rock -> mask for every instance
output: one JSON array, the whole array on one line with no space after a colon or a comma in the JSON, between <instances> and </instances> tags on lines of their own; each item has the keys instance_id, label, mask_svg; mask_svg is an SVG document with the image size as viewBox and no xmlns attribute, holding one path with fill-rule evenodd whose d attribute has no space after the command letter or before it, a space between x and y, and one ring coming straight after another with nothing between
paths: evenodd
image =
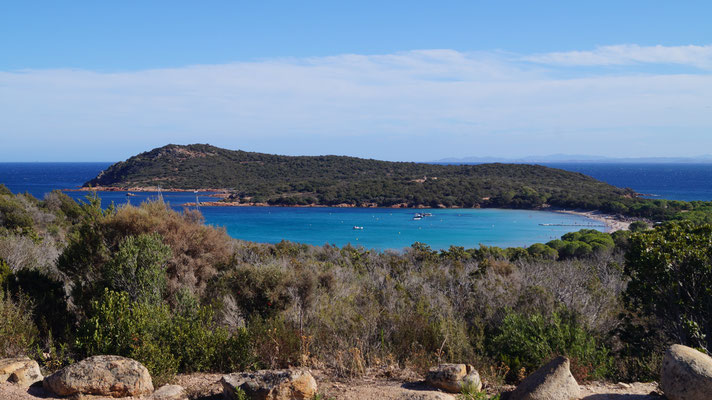
<instances>
[{"instance_id":1,"label":"rock","mask_svg":"<svg viewBox=\"0 0 712 400\"><path fill-rule=\"evenodd\" d=\"M238 373L226 375L222 377L221 382L225 396L229 399L238 400L236 389L238 388L244 391L248 398L258 400L272 400L311 399L317 394L317 384L310 372L302 370L262 370L254 372Z\"/></svg>"},{"instance_id":2,"label":"rock","mask_svg":"<svg viewBox=\"0 0 712 400\"><path fill-rule=\"evenodd\" d=\"M510 395L508 400L564 400L579 399L580 391L578 384L572 375L569 368L569 360L565 357L557 357L524 379Z\"/></svg>"},{"instance_id":3,"label":"rock","mask_svg":"<svg viewBox=\"0 0 712 400\"><path fill-rule=\"evenodd\" d=\"M426 393L406 393L400 396L398 400L457 400L453 395L447 394L440 392L428 392Z\"/></svg>"},{"instance_id":4,"label":"rock","mask_svg":"<svg viewBox=\"0 0 712 400\"><path fill-rule=\"evenodd\" d=\"M437 367L434 367L430 369L426 377L426 382L430 385L450 393L461 393L464 386L471 390L481 391L482 383L478 373L470 364L441 364Z\"/></svg>"},{"instance_id":5,"label":"rock","mask_svg":"<svg viewBox=\"0 0 712 400\"><path fill-rule=\"evenodd\" d=\"M0 360L0 382L11 382L21 386L29 386L43 379L37 362L26 357L22 358L9 358Z\"/></svg>"},{"instance_id":6,"label":"rock","mask_svg":"<svg viewBox=\"0 0 712 400\"><path fill-rule=\"evenodd\" d=\"M185 390L182 386L176 385L164 385L153 393L152 398L154 400L188 400L187 394Z\"/></svg>"},{"instance_id":7,"label":"rock","mask_svg":"<svg viewBox=\"0 0 712 400\"><path fill-rule=\"evenodd\" d=\"M148 370L137 361L119 356L107 355L100 355L91 357L66 367L44 379L43 385L45 389L60 396L68 396L78 394L84 394L118 397L148 395L153 392L153 386Z\"/></svg>"},{"instance_id":8,"label":"rock","mask_svg":"<svg viewBox=\"0 0 712 400\"><path fill-rule=\"evenodd\" d=\"M712 396L712 358L692 348L680 345L674 345L669 348L664 357L661 372L660 386L665 396L670 400L695 400L710 399Z\"/></svg>"}]
</instances>

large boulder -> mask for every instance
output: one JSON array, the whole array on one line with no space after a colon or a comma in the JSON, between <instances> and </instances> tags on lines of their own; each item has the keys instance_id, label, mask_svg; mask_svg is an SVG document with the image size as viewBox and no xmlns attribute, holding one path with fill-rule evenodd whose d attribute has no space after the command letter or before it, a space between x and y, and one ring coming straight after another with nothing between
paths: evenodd
<instances>
[{"instance_id":1,"label":"large boulder","mask_svg":"<svg viewBox=\"0 0 712 400\"><path fill-rule=\"evenodd\" d=\"M669 348L664 357L661 372L661 376L660 385L666 398L670 400L707 400L712 398L712 358L692 348L680 345L674 345Z\"/></svg>"},{"instance_id":2,"label":"large boulder","mask_svg":"<svg viewBox=\"0 0 712 400\"><path fill-rule=\"evenodd\" d=\"M298 400L311 399L317 394L317 384L310 372L302 370L261 370L254 372L236 373L223 376L221 382L224 393L229 399L238 400L237 389L241 389L250 399L259 400Z\"/></svg>"},{"instance_id":3,"label":"large boulder","mask_svg":"<svg viewBox=\"0 0 712 400\"><path fill-rule=\"evenodd\" d=\"M10 382L22 386L29 386L43 379L37 362L26 357L21 358L14 358L0 359L0 382Z\"/></svg>"},{"instance_id":4,"label":"large boulder","mask_svg":"<svg viewBox=\"0 0 712 400\"><path fill-rule=\"evenodd\" d=\"M565 357L557 357L524 379L510 395L508 400L565 400L578 399L580 396L580 388L570 371L570 365L569 360Z\"/></svg>"},{"instance_id":5,"label":"large boulder","mask_svg":"<svg viewBox=\"0 0 712 400\"><path fill-rule=\"evenodd\" d=\"M152 396L152 400L188 400L188 396L185 390L182 386L176 385L165 385L155 391Z\"/></svg>"},{"instance_id":6,"label":"large boulder","mask_svg":"<svg viewBox=\"0 0 712 400\"><path fill-rule=\"evenodd\" d=\"M470 364L441 364L430 369L426 376L426 381L429 385L450 393L461 393L464 388L479 391L482 387L482 383L478 372Z\"/></svg>"},{"instance_id":7,"label":"large boulder","mask_svg":"<svg viewBox=\"0 0 712 400\"><path fill-rule=\"evenodd\" d=\"M66 396L81 394L120 397L148 395L153 392L152 380L147 369L139 362L128 358L110 355L100 355L91 357L66 367L47 377L43 383L44 388L60 396Z\"/></svg>"}]
</instances>

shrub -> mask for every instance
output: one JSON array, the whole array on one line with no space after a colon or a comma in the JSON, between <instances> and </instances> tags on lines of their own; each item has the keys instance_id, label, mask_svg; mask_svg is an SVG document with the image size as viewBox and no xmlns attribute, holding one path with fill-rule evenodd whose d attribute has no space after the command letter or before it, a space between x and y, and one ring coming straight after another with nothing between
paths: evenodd
<instances>
[{"instance_id":1,"label":"shrub","mask_svg":"<svg viewBox=\"0 0 712 400\"><path fill-rule=\"evenodd\" d=\"M172 254L169 247L163 244L161 236L157 234L142 234L136 237L132 236L127 237L119 244L118 251L113 254L111 260L104 265L103 276L109 288L116 291L123 291L129 294L130 300L136 302L159 303L163 300L166 287L166 263Z\"/></svg>"},{"instance_id":2,"label":"shrub","mask_svg":"<svg viewBox=\"0 0 712 400\"><path fill-rule=\"evenodd\" d=\"M28 299L20 294L13 299L8 295L0 287L0 358L9 357L14 357L28 354L37 342L38 331L33 322L32 317L33 313L32 306Z\"/></svg>"},{"instance_id":3,"label":"shrub","mask_svg":"<svg viewBox=\"0 0 712 400\"><path fill-rule=\"evenodd\" d=\"M0 259L0 290L7 287L6 286L9 281L9 279L12 274L12 270L11 270L9 265L1 258Z\"/></svg>"},{"instance_id":4,"label":"shrub","mask_svg":"<svg viewBox=\"0 0 712 400\"><path fill-rule=\"evenodd\" d=\"M248 324L250 336L253 340L255 353L260 366L268 368L285 368L294 365L298 365L302 362L300 350L302 342L297 329L289 324L280 316L264 319L256 315Z\"/></svg>"},{"instance_id":5,"label":"shrub","mask_svg":"<svg viewBox=\"0 0 712 400\"><path fill-rule=\"evenodd\" d=\"M229 262L232 255L232 240L224 230L205 225L202 215L198 211L187 210L181 213L175 211L162 201L145 202L138 207L128 206L120 207L115 214L105 221L106 237L109 243L117 243L125 237L154 233L161 234L163 243L171 248L172 256L167 260L168 293L172 294L185 287L195 294L201 294L210 279L215 276L220 269Z\"/></svg>"},{"instance_id":6,"label":"shrub","mask_svg":"<svg viewBox=\"0 0 712 400\"><path fill-rule=\"evenodd\" d=\"M590 378L599 379L607 376L610 372L611 359L607 350L599 344L595 338L587 331L581 325L570 312L560 311L552 314L551 318L546 318L540 314L531 314L527 315L510 312L505 317L500 328L500 332L492 341L491 350L495 358L507 364L513 374L523 370L528 373L538 368L551 358L558 355L565 355L572 359L572 371L579 381Z\"/></svg>"},{"instance_id":7,"label":"shrub","mask_svg":"<svg viewBox=\"0 0 712 400\"><path fill-rule=\"evenodd\" d=\"M559 254L558 255L558 250L541 243L537 243L530 246L527 250L530 256L537 258L544 259L549 259L553 260L557 259Z\"/></svg>"},{"instance_id":8,"label":"shrub","mask_svg":"<svg viewBox=\"0 0 712 400\"><path fill-rule=\"evenodd\" d=\"M66 295L63 283L48 277L45 273L35 270L22 269L9 276L6 282L7 291L16 296L23 296L31 301L33 308L33 319L35 324L39 329L41 339L45 342L53 335L60 340L65 340L70 333L70 327L74 325L74 316L68 311Z\"/></svg>"},{"instance_id":9,"label":"shrub","mask_svg":"<svg viewBox=\"0 0 712 400\"><path fill-rule=\"evenodd\" d=\"M166 304L150 304L143 302L132 302L128 294L111 291L107 289L101 299L93 302L90 317L82 324L76 341L77 347L85 356L97 354L114 354L133 358L143 363L149 370L156 384L166 383L176 372L216 371L226 367L243 369L252 365L252 358L247 335L243 329L232 334L223 328L218 327L212 319L212 309L203 307L185 309L180 313L174 315Z\"/></svg>"},{"instance_id":10,"label":"shrub","mask_svg":"<svg viewBox=\"0 0 712 400\"><path fill-rule=\"evenodd\" d=\"M5 196L0 195L0 226L3 226L11 230L15 230L19 232L33 228L34 221L31 214L17 197L4 195Z\"/></svg>"},{"instance_id":11,"label":"shrub","mask_svg":"<svg viewBox=\"0 0 712 400\"><path fill-rule=\"evenodd\" d=\"M640 312L642 315L657 319L668 340L694 347L712 350L712 267L712 225L695 225L689 222L669 223L656 229L633 234L626 255L625 269L631 280L625 293L628 308L633 312Z\"/></svg>"},{"instance_id":12,"label":"shrub","mask_svg":"<svg viewBox=\"0 0 712 400\"><path fill-rule=\"evenodd\" d=\"M631 223L628 229L632 232L638 232L647 230L651 227L650 226L647 222L643 221L636 221L632 223Z\"/></svg>"}]
</instances>

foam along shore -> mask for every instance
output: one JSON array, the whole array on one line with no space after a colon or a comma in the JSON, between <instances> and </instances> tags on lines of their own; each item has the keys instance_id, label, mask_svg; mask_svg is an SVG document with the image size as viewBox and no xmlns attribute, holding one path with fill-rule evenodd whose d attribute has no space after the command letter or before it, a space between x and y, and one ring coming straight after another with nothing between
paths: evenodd
<instances>
[{"instance_id":1,"label":"foam along shore","mask_svg":"<svg viewBox=\"0 0 712 400\"><path fill-rule=\"evenodd\" d=\"M573 210L556 209L550 209L547 211L583 216L603 223L606 227L606 232L610 233L621 230L628 230L631 223L635 221L634 219L611 214L607 214L599 211Z\"/></svg>"}]
</instances>

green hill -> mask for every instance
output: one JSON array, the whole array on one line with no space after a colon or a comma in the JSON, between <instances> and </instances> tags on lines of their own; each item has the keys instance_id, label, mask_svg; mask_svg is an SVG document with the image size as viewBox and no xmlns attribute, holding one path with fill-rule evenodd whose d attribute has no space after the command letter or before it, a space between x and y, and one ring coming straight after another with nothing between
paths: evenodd
<instances>
[{"instance_id":1,"label":"green hill","mask_svg":"<svg viewBox=\"0 0 712 400\"><path fill-rule=\"evenodd\" d=\"M159 186L164 189L228 189L233 192L232 201L293 205L317 204L324 205L347 204L361 206L391 206L396 205L446 207L490 207L535 208L547 204L563 207L577 207L589 209L612 209L616 203L623 205L635 200L633 191L614 187L582 174L536 165L509 164L455 165L439 165L405 162L391 162L342 156L284 156L224 149L204 144L169 145L140 154L113 165L85 184L86 187L110 187L123 188Z\"/></svg>"}]
</instances>

